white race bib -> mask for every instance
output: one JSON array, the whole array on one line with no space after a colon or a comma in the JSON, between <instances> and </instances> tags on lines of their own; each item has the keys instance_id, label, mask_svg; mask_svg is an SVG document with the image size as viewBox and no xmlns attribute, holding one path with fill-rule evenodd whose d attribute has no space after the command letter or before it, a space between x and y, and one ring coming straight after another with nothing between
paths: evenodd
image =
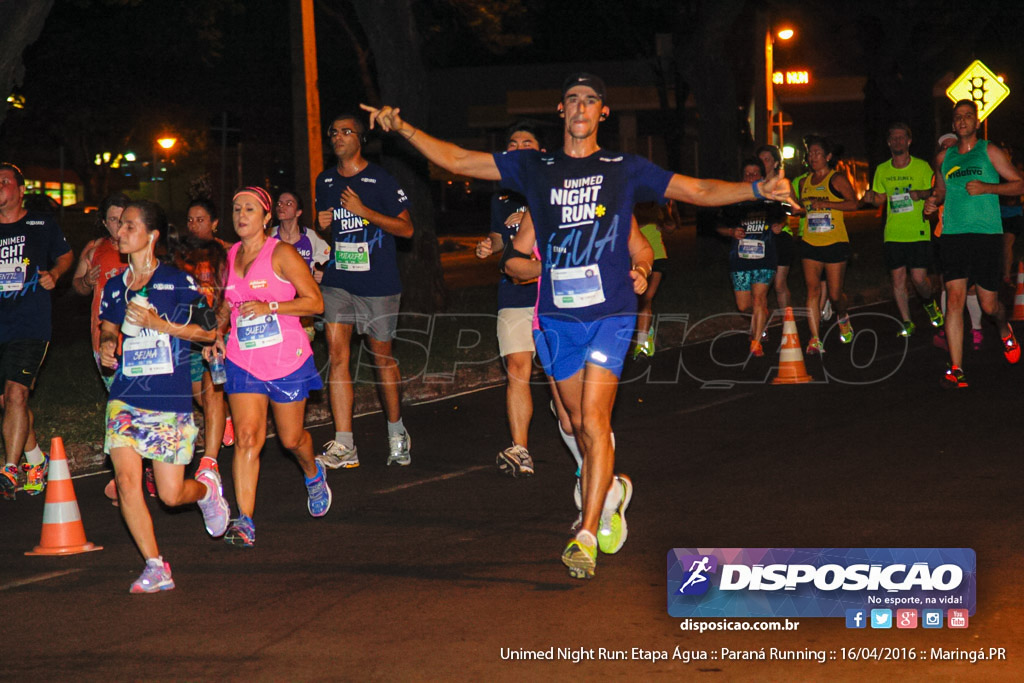
<instances>
[{"instance_id":1,"label":"white race bib","mask_svg":"<svg viewBox=\"0 0 1024 683\"><path fill-rule=\"evenodd\" d=\"M159 334L150 336L132 337L125 337L123 341L121 366L124 377L134 377L172 374L174 370L171 342L169 334Z\"/></svg>"},{"instance_id":2,"label":"white race bib","mask_svg":"<svg viewBox=\"0 0 1024 683\"><path fill-rule=\"evenodd\" d=\"M831 212L809 212L807 215L807 228L809 233L823 233L831 231L834 229Z\"/></svg>"},{"instance_id":3,"label":"white race bib","mask_svg":"<svg viewBox=\"0 0 1024 683\"><path fill-rule=\"evenodd\" d=\"M24 286L26 270L26 266L22 263L16 263L14 264L0 264L0 292L15 291L20 291Z\"/></svg>"},{"instance_id":4,"label":"white race bib","mask_svg":"<svg viewBox=\"0 0 1024 683\"><path fill-rule=\"evenodd\" d=\"M559 308L581 308L603 303L605 299L602 286L599 266L595 264L584 266L554 269L550 270L554 305Z\"/></svg>"},{"instance_id":5,"label":"white race bib","mask_svg":"<svg viewBox=\"0 0 1024 683\"><path fill-rule=\"evenodd\" d=\"M760 240L748 239L738 239L738 254L741 259L762 259L765 255L765 242Z\"/></svg>"},{"instance_id":6,"label":"white race bib","mask_svg":"<svg viewBox=\"0 0 1024 683\"><path fill-rule=\"evenodd\" d=\"M370 266L369 247L367 242L335 242L335 262L337 270L361 272L370 270Z\"/></svg>"},{"instance_id":7,"label":"white race bib","mask_svg":"<svg viewBox=\"0 0 1024 683\"><path fill-rule=\"evenodd\" d=\"M253 318L248 318L240 316L236 319L236 331L239 347L243 350L251 350L275 345L283 342L283 337L279 323L277 314L269 314L264 316L257 316Z\"/></svg>"},{"instance_id":8,"label":"white race bib","mask_svg":"<svg viewBox=\"0 0 1024 683\"><path fill-rule=\"evenodd\" d=\"M913 209L913 201L909 193L899 193L890 196L890 209L893 214L899 214L911 212Z\"/></svg>"}]
</instances>

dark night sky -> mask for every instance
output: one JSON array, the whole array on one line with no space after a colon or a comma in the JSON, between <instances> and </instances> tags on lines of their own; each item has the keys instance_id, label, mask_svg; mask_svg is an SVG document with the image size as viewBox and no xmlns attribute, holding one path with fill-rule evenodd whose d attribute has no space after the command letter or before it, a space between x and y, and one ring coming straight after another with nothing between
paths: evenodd
<instances>
[{"instance_id":1,"label":"dark night sky","mask_svg":"<svg viewBox=\"0 0 1024 683\"><path fill-rule=\"evenodd\" d=\"M288 7L286 2L247 3L231 0L183 3L172 0L57 0L40 39L25 52L26 79L21 89L29 104L25 111L10 113L0 130L0 149L15 150L26 144L49 149L60 139L70 148L73 163L86 163L100 147L121 148L168 125L184 131L200 149L212 118L226 109L243 125L245 140L290 144L291 124ZM506 32L532 36L528 46L497 53L466 28L462 16L447 0L424 0L416 5L429 67L642 57L653 43L653 33L670 25L668 11L672 3L661 0L592 0L584 5L556 0L521 0L524 11L505 23ZM866 61L853 8L828 2L772 2L777 17L790 19L801 31L797 41L776 51L778 66L807 66L819 75L864 75ZM988 29L976 38L936 34L935 40L948 44L949 71L958 72L977 56L1007 76L1011 88L1020 88L990 119L1008 139L1017 139L1016 127L1024 108L1024 2L997 0L986 4ZM323 115L364 98L348 40L327 15L318 16L318 42ZM951 18L950 26L969 25L976 12L964 13L964 3L864 0L859 7L909 7ZM736 63L742 68L753 51L744 47L753 39L752 10L762 3L748 3L733 34L724 39L737 47ZM347 0L324 0L347 16L359 33L358 23Z\"/></svg>"}]
</instances>

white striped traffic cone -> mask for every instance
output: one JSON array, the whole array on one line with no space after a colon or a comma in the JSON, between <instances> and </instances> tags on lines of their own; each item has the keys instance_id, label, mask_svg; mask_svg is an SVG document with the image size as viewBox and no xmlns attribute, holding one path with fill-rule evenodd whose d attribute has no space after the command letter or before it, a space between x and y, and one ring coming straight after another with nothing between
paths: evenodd
<instances>
[{"instance_id":1,"label":"white striped traffic cone","mask_svg":"<svg viewBox=\"0 0 1024 683\"><path fill-rule=\"evenodd\" d=\"M71 479L63 443L61 437L54 437L51 446L48 476L40 544L25 555L60 555L75 554L99 550L103 548L87 541Z\"/></svg>"},{"instance_id":2,"label":"white striped traffic cone","mask_svg":"<svg viewBox=\"0 0 1024 683\"><path fill-rule=\"evenodd\" d=\"M813 378L807 373L804 361L793 312L791 307L786 307L783 328L783 340L780 352L778 375L773 381L773 385L805 383L811 382Z\"/></svg>"}]
</instances>

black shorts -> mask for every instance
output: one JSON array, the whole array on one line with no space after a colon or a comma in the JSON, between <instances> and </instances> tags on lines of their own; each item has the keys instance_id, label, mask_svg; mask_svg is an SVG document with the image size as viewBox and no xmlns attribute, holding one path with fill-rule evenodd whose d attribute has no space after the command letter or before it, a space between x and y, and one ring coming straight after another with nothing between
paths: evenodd
<instances>
[{"instance_id":1,"label":"black shorts","mask_svg":"<svg viewBox=\"0 0 1024 683\"><path fill-rule=\"evenodd\" d=\"M662 274L663 281L669 270L668 263L668 258L661 258L659 259L655 259L652 264L652 273L657 272Z\"/></svg>"},{"instance_id":2,"label":"black shorts","mask_svg":"<svg viewBox=\"0 0 1024 683\"><path fill-rule=\"evenodd\" d=\"M49 341L30 339L20 339L0 343L0 371L4 380L21 384L31 389L33 385L48 348Z\"/></svg>"},{"instance_id":3,"label":"black shorts","mask_svg":"<svg viewBox=\"0 0 1024 683\"><path fill-rule=\"evenodd\" d=\"M780 267L787 267L791 266L793 260L795 251L793 235L784 231L773 236L777 255L777 265Z\"/></svg>"},{"instance_id":4,"label":"black shorts","mask_svg":"<svg viewBox=\"0 0 1024 683\"><path fill-rule=\"evenodd\" d=\"M890 271L902 268L919 269L927 269L931 262L931 252L930 239L911 242L885 242L883 247L886 266Z\"/></svg>"},{"instance_id":5,"label":"black shorts","mask_svg":"<svg viewBox=\"0 0 1024 683\"><path fill-rule=\"evenodd\" d=\"M1001 281L1003 240L1000 234L956 234L952 235L943 233L939 238L941 245L942 273L945 282L966 278L968 287L975 284L987 291L998 292Z\"/></svg>"},{"instance_id":6,"label":"black shorts","mask_svg":"<svg viewBox=\"0 0 1024 683\"><path fill-rule=\"evenodd\" d=\"M842 263L848 261L850 257L851 251L849 242L840 242L825 246L813 246L804 241L801 245L801 258L825 263Z\"/></svg>"},{"instance_id":7,"label":"black shorts","mask_svg":"<svg viewBox=\"0 0 1024 683\"><path fill-rule=\"evenodd\" d=\"M1013 234L1016 238L1020 236L1022 227L1024 227L1024 215L1016 215L1018 216L1002 217L1002 228L1004 234Z\"/></svg>"}]
</instances>

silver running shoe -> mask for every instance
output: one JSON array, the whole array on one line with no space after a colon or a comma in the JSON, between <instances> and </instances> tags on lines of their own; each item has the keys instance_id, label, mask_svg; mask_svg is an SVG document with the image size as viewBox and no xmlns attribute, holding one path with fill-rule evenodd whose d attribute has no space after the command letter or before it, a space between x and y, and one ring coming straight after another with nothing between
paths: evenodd
<instances>
[{"instance_id":1,"label":"silver running shoe","mask_svg":"<svg viewBox=\"0 0 1024 683\"><path fill-rule=\"evenodd\" d=\"M501 452L497 455L496 462L501 471L514 477L527 477L534 475L534 465L531 456L526 448L518 445L513 445Z\"/></svg>"},{"instance_id":2,"label":"silver running shoe","mask_svg":"<svg viewBox=\"0 0 1024 683\"><path fill-rule=\"evenodd\" d=\"M359 466L359 461L357 453L357 448L354 446L350 448L333 440L326 443L323 448L323 453L316 458L328 469L349 468L354 468Z\"/></svg>"},{"instance_id":3,"label":"silver running shoe","mask_svg":"<svg viewBox=\"0 0 1024 683\"><path fill-rule=\"evenodd\" d=\"M395 464L402 466L407 466L411 464L411 438L407 431L397 435L389 436L389 455L387 461L388 466Z\"/></svg>"}]
</instances>

